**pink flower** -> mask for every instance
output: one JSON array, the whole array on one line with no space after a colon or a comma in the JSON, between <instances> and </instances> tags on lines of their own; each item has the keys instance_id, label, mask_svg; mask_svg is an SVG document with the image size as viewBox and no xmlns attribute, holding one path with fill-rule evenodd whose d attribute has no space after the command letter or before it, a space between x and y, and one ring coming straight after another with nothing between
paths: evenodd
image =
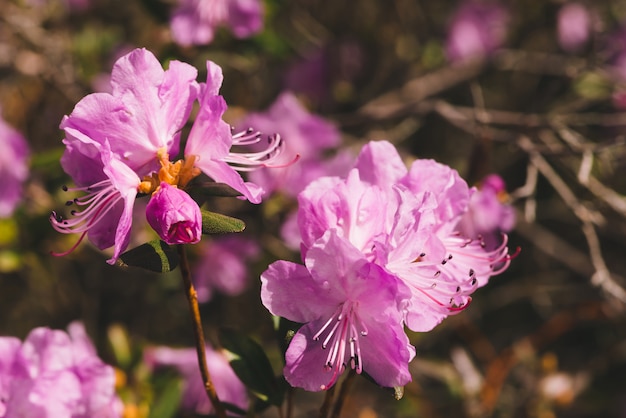
<instances>
[{"instance_id":1,"label":"pink flower","mask_svg":"<svg viewBox=\"0 0 626 418\"><path fill-rule=\"evenodd\" d=\"M65 133L66 151L61 161L64 169L74 180L77 187L70 190L86 192L87 195L67 203L86 207L81 211L72 211L73 219L65 220L54 212L51 217L53 228L62 233L82 233L79 243L85 235L100 249L115 246L113 256L108 262L112 264L127 247L132 221L133 202L138 193L152 195L163 181L182 190L188 183L202 171L215 180L231 186L252 202L259 203L262 190L259 186L244 181L238 171L248 171L270 164L280 151L282 141L276 136L271 137L265 149L254 152L242 153L232 152L230 147L256 144L262 140L260 133L245 133L233 135L230 128L221 118L227 105L218 93L222 80L221 70L215 63L207 62L208 73L207 84L195 82L196 69L182 62L172 61L165 72L156 58L145 49L135 49L118 60L114 66L111 79L112 93L94 93L83 98L76 106L71 115L64 117L61 126ZM178 154L182 129L189 117L195 99L200 100L200 109L187 141L184 160L169 162L169 156ZM171 225L152 225L161 235L175 242L198 239L198 223L194 219L192 236L184 237L170 234L187 230L168 231ZM175 226L179 225L175 219L170 219Z\"/></svg>"},{"instance_id":2,"label":"pink flower","mask_svg":"<svg viewBox=\"0 0 626 418\"><path fill-rule=\"evenodd\" d=\"M492 251L487 251L482 240L464 236L458 228L458 223L468 209L470 194L469 188L455 170L430 160L416 160L408 171L391 143L382 141L368 143L362 150L353 169L345 179L334 177L322 178L309 185L299 196L299 208L298 221L302 238L303 258L315 242L328 230L335 229L340 236L346 239L370 261L382 266L408 286L412 294L405 318L408 328L417 331L429 331L448 315L457 313L467 307L476 288L487 283L488 278L506 269L510 261L505 236Z\"/></svg>"},{"instance_id":3,"label":"pink flower","mask_svg":"<svg viewBox=\"0 0 626 418\"><path fill-rule=\"evenodd\" d=\"M461 5L454 15L450 24L446 46L446 55L450 61L455 62L471 59L484 59L500 47L506 38L507 26L509 18L506 10L497 4L490 2L480 2L472 0L468 0Z\"/></svg>"},{"instance_id":4,"label":"pink flower","mask_svg":"<svg viewBox=\"0 0 626 418\"><path fill-rule=\"evenodd\" d=\"M386 387L401 386L412 380L407 366L416 353L402 327L402 306L408 296L407 288L378 265L367 261L361 252L331 228L306 253L305 266L285 261L274 262L261 276L262 285L261 296L263 303L271 313L304 324L292 339L286 353L285 378L292 385L311 391L327 390L334 385L343 371L349 367L359 373L364 370L379 384Z\"/></svg>"},{"instance_id":5,"label":"pink flower","mask_svg":"<svg viewBox=\"0 0 626 418\"><path fill-rule=\"evenodd\" d=\"M178 6L173 12L170 23L174 41L184 46L208 44L213 40L216 30L219 26L228 25L237 38L246 38L262 30L263 22L263 9L261 1L257 0L213 0L209 2L204 0L180 0Z\"/></svg>"},{"instance_id":6,"label":"pink flower","mask_svg":"<svg viewBox=\"0 0 626 418\"><path fill-rule=\"evenodd\" d=\"M579 3L568 3L561 7L558 14L557 25L559 45L567 52L575 52L580 50L586 44L589 39L591 28L591 17L587 8L583 5Z\"/></svg>"},{"instance_id":7,"label":"pink flower","mask_svg":"<svg viewBox=\"0 0 626 418\"><path fill-rule=\"evenodd\" d=\"M495 174L486 177L481 183L478 190L474 190L471 196L468 209L461 219L458 228L465 236L476 239L481 237L487 241L499 241L499 237L502 232L508 232L514 227L515 221L515 213L513 208L509 205L503 202L506 196L506 191L505 184L501 177Z\"/></svg>"},{"instance_id":8,"label":"pink flower","mask_svg":"<svg viewBox=\"0 0 626 418\"><path fill-rule=\"evenodd\" d=\"M251 239L245 238L235 234L223 236L205 242L200 249L201 255L193 277L198 296L198 301L202 303L207 302L212 298L214 290L232 296L238 295L246 289L250 275L246 261L255 259L259 255L260 249L258 243Z\"/></svg>"},{"instance_id":9,"label":"pink flower","mask_svg":"<svg viewBox=\"0 0 626 418\"><path fill-rule=\"evenodd\" d=\"M0 416L12 417L19 416L91 418L111 418L121 416L123 405L115 393L115 374L113 368L105 364L100 360L81 323L73 323L68 327L69 335L62 331L39 328L32 330L22 344L13 337L0 337L0 350L2 354L0 365L0 390L3 396L0 405Z\"/></svg>"},{"instance_id":10,"label":"pink flower","mask_svg":"<svg viewBox=\"0 0 626 418\"><path fill-rule=\"evenodd\" d=\"M10 217L22 198L22 185L28 176L28 162L29 150L25 138L17 131L5 122L4 120L0 119L0 174L2 181L0 184L0 218Z\"/></svg>"},{"instance_id":11,"label":"pink flower","mask_svg":"<svg viewBox=\"0 0 626 418\"><path fill-rule=\"evenodd\" d=\"M164 182L161 182L160 188L153 194L146 208L146 217L148 222L161 238L168 244L194 244L200 241L202 232L202 216L198 205L186 192L179 189Z\"/></svg>"},{"instance_id":12,"label":"pink flower","mask_svg":"<svg viewBox=\"0 0 626 418\"><path fill-rule=\"evenodd\" d=\"M347 173L345 162L346 158L340 157L344 165L333 165L332 159L325 161L323 153L339 145L340 139L340 133L334 125L318 116L309 113L292 93L284 91L265 113L251 113L240 122L239 126L255 128L255 130L276 132L284 138L288 138L281 155L273 159L273 165L288 165L284 168L274 167L257 170L251 174L251 179L257 184L261 185L267 193L278 190L282 191L292 196L296 196L308 183L322 175L343 174ZM302 156L296 164L289 164L295 155Z\"/></svg>"},{"instance_id":13,"label":"pink flower","mask_svg":"<svg viewBox=\"0 0 626 418\"><path fill-rule=\"evenodd\" d=\"M199 370L197 356L195 348L176 349L167 347L154 347L146 350L144 354L144 360L151 368L168 367L175 367L184 379L182 406L184 410L193 411L199 414L206 415L212 412L213 408L207 396ZM217 394L221 401L232 404L244 410L248 409L248 399L246 388L233 371L225 355L206 346L206 355L207 364Z\"/></svg>"}]
</instances>

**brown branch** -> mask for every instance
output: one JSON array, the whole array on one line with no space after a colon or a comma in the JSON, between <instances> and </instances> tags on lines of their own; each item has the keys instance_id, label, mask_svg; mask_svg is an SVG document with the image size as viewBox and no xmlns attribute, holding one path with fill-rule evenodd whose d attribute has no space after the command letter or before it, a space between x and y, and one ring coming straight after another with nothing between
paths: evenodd
<instances>
[{"instance_id":1,"label":"brown branch","mask_svg":"<svg viewBox=\"0 0 626 418\"><path fill-rule=\"evenodd\" d=\"M219 399L209 373L207 365L205 342L196 291L192 283L189 265L184 245L177 245L178 254L180 258L180 268L186 295L190 306L199 367L206 392L218 418L226 418L226 413L224 408Z\"/></svg>"},{"instance_id":2,"label":"brown branch","mask_svg":"<svg viewBox=\"0 0 626 418\"><path fill-rule=\"evenodd\" d=\"M355 370L351 369L342 384L333 409L332 411L331 418L340 418L341 411L352 383L356 374Z\"/></svg>"},{"instance_id":3,"label":"brown branch","mask_svg":"<svg viewBox=\"0 0 626 418\"><path fill-rule=\"evenodd\" d=\"M328 415L334 398L334 394L336 389L336 385L332 385L328 390L326 390L324 401L320 409L319 418L326 418Z\"/></svg>"}]
</instances>

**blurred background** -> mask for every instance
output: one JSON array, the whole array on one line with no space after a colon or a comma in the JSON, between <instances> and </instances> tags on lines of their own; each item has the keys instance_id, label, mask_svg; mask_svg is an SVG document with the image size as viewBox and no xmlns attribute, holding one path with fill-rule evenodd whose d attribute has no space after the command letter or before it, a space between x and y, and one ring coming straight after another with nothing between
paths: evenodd
<instances>
[{"instance_id":1,"label":"blurred background","mask_svg":"<svg viewBox=\"0 0 626 418\"><path fill-rule=\"evenodd\" d=\"M105 264L109 256L86 242L67 257L51 256L72 247L78 237L55 233L48 221L51 210L62 210L67 198L61 187L72 182L60 167L63 134L58 124L86 94L110 89L108 76L116 59L138 46L148 48L165 65L174 58L194 65L205 80L207 59L218 63L225 73L221 92L230 107L225 118L235 126L252 112L264 115L287 90L306 112L321 118L336 138L315 150L317 158L331 161L345 154L354 156L365 142L384 139L393 142L409 164L414 158L433 158L458 170L470 185L479 185L484 177L496 172L507 186L498 192L499 202L515 212L516 222L509 234L510 248L522 248L508 270L476 292L471 306L428 333L410 334L418 355L411 365L413 378L400 401L363 378L354 379L342 417L626 417L626 155L626 2L617 0L578 1L538 0L485 1L365 0L357 2L330 0L262 0L262 26L244 34L228 21L220 22L211 40L185 41L172 27L172 18L187 2L169 0L0 0L0 105L5 123L27 139L26 170L17 159L0 155L1 191L21 182L18 200L0 218L0 334L24 338L34 326L64 328L73 320L83 321L103 360L119 369L119 389L127 417L197 416L178 407L182 379L173 373L151 373L143 363L143 349L154 346L188 347L194 345L189 313L178 270L164 275ZM288 243L286 223L296 206L294 188L277 188L259 206L227 197L209 199L208 209L243 219L247 225L238 242L223 242L223 237L207 239L191 250L207 339L216 342L217 327L231 326L249 335L265 349L278 375L282 366L271 317L259 300L259 275L275 259L300 260ZM295 391L293 417L316 417L324 395ZM140 215L134 224L131 247L155 238ZM291 131L299 143L315 143L319 130L305 127L281 133L288 144ZM257 413L264 418L278 416L274 407ZM3 134L0 150L6 149L9 134ZM277 118L277 127L291 123Z\"/></svg>"}]
</instances>

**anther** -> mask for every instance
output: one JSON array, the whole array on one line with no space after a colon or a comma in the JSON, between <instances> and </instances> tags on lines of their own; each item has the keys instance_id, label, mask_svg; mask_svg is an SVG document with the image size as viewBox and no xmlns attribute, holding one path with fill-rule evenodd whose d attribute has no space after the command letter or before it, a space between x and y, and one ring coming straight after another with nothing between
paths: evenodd
<instances>
[{"instance_id":1,"label":"anther","mask_svg":"<svg viewBox=\"0 0 626 418\"><path fill-rule=\"evenodd\" d=\"M63 191L67 192L68 191L68 187L65 185L62 186Z\"/></svg>"}]
</instances>

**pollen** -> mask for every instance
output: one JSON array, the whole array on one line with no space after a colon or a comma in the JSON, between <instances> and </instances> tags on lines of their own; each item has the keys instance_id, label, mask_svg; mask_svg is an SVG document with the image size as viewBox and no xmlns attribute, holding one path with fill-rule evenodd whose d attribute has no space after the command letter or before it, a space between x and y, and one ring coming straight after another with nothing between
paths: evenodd
<instances>
[{"instance_id":1,"label":"pollen","mask_svg":"<svg viewBox=\"0 0 626 418\"><path fill-rule=\"evenodd\" d=\"M182 189L194 178L202 172L195 166L196 156L191 156L186 159L182 159L172 163L169 159L169 154L161 150L157 154L161 167L158 172L152 174L144 177L138 188L139 192L145 194L151 194L158 190L160 184L163 182Z\"/></svg>"}]
</instances>

